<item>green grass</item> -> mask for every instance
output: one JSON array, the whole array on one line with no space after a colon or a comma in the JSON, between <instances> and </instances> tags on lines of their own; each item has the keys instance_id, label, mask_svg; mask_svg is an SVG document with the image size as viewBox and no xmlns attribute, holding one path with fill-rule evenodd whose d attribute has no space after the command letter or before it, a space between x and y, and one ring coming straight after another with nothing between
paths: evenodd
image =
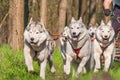
<instances>
[{"instance_id":1,"label":"green grass","mask_svg":"<svg viewBox=\"0 0 120 80\"><path fill-rule=\"evenodd\" d=\"M40 72L39 68L40 69L37 62L35 60L33 64L34 65L35 73L31 74L27 72L27 68L25 64L23 53L22 51L11 51L10 47L8 45L4 45L0 47L0 80L42 80L39 76L39 70ZM61 56L58 49L55 49L54 60L55 67L56 69L56 73L52 74L50 71L50 69L47 63L46 76L46 80L76 80L76 79L73 75L73 74L75 71L72 67L71 70L71 74L68 76L64 74L63 69L63 65ZM87 73L88 74L81 74L79 78L82 80L108 80L110 79L105 79L110 76L111 78L112 76L112 80L120 80L120 63L118 62L114 62L112 65L110 70L106 78L104 75L107 75L103 73L105 72L93 73L92 71Z\"/></svg>"}]
</instances>

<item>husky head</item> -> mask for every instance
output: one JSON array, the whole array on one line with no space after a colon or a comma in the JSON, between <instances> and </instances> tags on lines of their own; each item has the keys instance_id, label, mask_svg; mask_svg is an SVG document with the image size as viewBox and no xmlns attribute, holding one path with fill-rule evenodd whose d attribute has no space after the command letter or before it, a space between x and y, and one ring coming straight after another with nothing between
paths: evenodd
<instances>
[{"instance_id":1,"label":"husky head","mask_svg":"<svg viewBox=\"0 0 120 80\"><path fill-rule=\"evenodd\" d=\"M69 34L69 30L68 26L66 26L63 31L62 34L64 42L67 38Z\"/></svg>"},{"instance_id":2,"label":"husky head","mask_svg":"<svg viewBox=\"0 0 120 80\"><path fill-rule=\"evenodd\" d=\"M95 33L98 26L97 22L95 25L91 24L89 26L88 32L90 36L91 37L95 37Z\"/></svg>"},{"instance_id":3,"label":"husky head","mask_svg":"<svg viewBox=\"0 0 120 80\"><path fill-rule=\"evenodd\" d=\"M106 25L102 20L101 23L97 30L97 37L101 42L106 43L110 42L114 37L115 33L111 25L111 21L109 21Z\"/></svg>"},{"instance_id":4,"label":"husky head","mask_svg":"<svg viewBox=\"0 0 120 80\"><path fill-rule=\"evenodd\" d=\"M39 45L43 42L47 39L47 37L46 31L43 24L42 23L42 22L37 21L39 22L34 22L31 17L30 21L27 26L24 33L24 37L27 42L31 45L36 46L41 46Z\"/></svg>"},{"instance_id":5,"label":"husky head","mask_svg":"<svg viewBox=\"0 0 120 80\"><path fill-rule=\"evenodd\" d=\"M86 33L86 28L83 22L82 23L82 18L80 16L80 19L76 21L73 17L69 26L70 32L70 37L73 41L77 41L83 38L83 37Z\"/></svg>"}]
</instances>

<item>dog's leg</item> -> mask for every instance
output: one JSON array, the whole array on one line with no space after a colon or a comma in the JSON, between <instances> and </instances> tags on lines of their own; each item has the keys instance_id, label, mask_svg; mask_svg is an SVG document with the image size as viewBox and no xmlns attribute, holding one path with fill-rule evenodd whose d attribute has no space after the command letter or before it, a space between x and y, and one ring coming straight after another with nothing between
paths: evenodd
<instances>
[{"instance_id":1,"label":"dog's leg","mask_svg":"<svg viewBox=\"0 0 120 80\"><path fill-rule=\"evenodd\" d=\"M66 58L66 60L65 71L68 76L70 73L70 64L72 60L71 55L70 57L67 53Z\"/></svg>"},{"instance_id":2,"label":"dog's leg","mask_svg":"<svg viewBox=\"0 0 120 80\"><path fill-rule=\"evenodd\" d=\"M106 54L105 56L105 60L104 71L107 72L108 72L111 62L111 55L107 56Z\"/></svg>"},{"instance_id":3,"label":"dog's leg","mask_svg":"<svg viewBox=\"0 0 120 80\"><path fill-rule=\"evenodd\" d=\"M52 73L54 73L56 71L54 66L53 63L53 54L51 54L48 58L49 65Z\"/></svg>"},{"instance_id":4,"label":"dog's leg","mask_svg":"<svg viewBox=\"0 0 120 80\"><path fill-rule=\"evenodd\" d=\"M45 73L46 69L47 59L46 59L40 63L41 67L40 72L40 77L43 79L45 79Z\"/></svg>"},{"instance_id":5,"label":"dog's leg","mask_svg":"<svg viewBox=\"0 0 120 80\"><path fill-rule=\"evenodd\" d=\"M87 72L85 67L83 67L82 72L85 73Z\"/></svg>"},{"instance_id":6,"label":"dog's leg","mask_svg":"<svg viewBox=\"0 0 120 80\"><path fill-rule=\"evenodd\" d=\"M112 46L109 46L104 53L105 60L104 71L107 72L108 72L110 66L112 59L111 61L112 58L113 48L108 48Z\"/></svg>"},{"instance_id":7,"label":"dog's leg","mask_svg":"<svg viewBox=\"0 0 120 80\"><path fill-rule=\"evenodd\" d=\"M28 72L33 73L34 71L33 65L32 65L34 54L34 52L26 45L24 45L24 52L25 62L27 66L28 70Z\"/></svg>"},{"instance_id":8,"label":"dog's leg","mask_svg":"<svg viewBox=\"0 0 120 80\"><path fill-rule=\"evenodd\" d=\"M67 59L63 60L64 66L64 74L66 71L66 60Z\"/></svg>"},{"instance_id":9,"label":"dog's leg","mask_svg":"<svg viewBox=\"0 0 120 80\"><path fill-rule=\"evenodd\" d=\"M64 67L62 68L64 68L64 72L67 72L65 71L66 61L66 51L64 46L62 44L60 48L60 49L63 60Z\"/></svg>"},{"instance_id":10,"label":"dog's leg","mask_svg":"<svg viewBox=\"0 0 120 80\"><path fill-rule=\"evenodd\" d=\"M97 71L101 68L100 65L100 53L95 53L94 56L95 61L95 65L94 72L99 72Z\"/></svg>"},{"instance_id":11,"label":"dog's leg","mask_svg":"<svg viewBox=\"0 0 120 80\"><path fill-rule=\"evenodd\" d=\"M79 77L79 75L83 70L84 67L85 69L85 66L89 58L89 56L85 56L87 57L83 57L78 67L76 77Z\"/></svg>"}]
</instances>

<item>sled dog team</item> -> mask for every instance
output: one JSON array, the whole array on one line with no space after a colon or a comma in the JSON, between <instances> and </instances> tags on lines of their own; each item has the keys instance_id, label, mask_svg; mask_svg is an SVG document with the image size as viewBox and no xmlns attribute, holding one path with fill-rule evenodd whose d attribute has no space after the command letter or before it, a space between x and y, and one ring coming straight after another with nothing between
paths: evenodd
<instances>
[{"instance_id":1,"label":"sled dog team","mask_svg":"<svg viewBox=\"0 0 120 80\"><path fill-rule=\"evenodd\" d=\"M101 64L104 64L104 68L103 70L107 72L108 72L109 69L112 61L114 58L115 48L114 50L115 45L114 44L115 40L114 37L115 33L111 25L111 21L109 21L106 25L102 20L101 23L98 27L97 23L96 25L90 25L89 29L88 30L83 22L81 16L79 20L75 20L74 18L71 19L71 23L67 26L64 29L61 35L63 35L59 38L60 42L60 47L61 55L63 59L63 65L64 63L63 69L64 67L64 74L65 72L68 76L70 73L71 64L75 63L77 64L76 77L78 77L80 73L84 72L84 73L89 70L94 69L94 72L98 72L101 68ZM45 26L42 21L33 21L32 18L31 18L24 32L24 52L25 62L27 66L28 72L32 73L33 71L34 73L34 69L32 64L33 60L37 60L40 66L40 77L43 79L45 79L45 73L47 62L49 63L50 69L50 70L53 74L56 70L54 67L53 61L54 49L56 45L55 46L55 42L53 38L50 34L46 29ZM104 59L104 63L101 60L101 56L103 61Z\"/></svg>"}]
</instances>

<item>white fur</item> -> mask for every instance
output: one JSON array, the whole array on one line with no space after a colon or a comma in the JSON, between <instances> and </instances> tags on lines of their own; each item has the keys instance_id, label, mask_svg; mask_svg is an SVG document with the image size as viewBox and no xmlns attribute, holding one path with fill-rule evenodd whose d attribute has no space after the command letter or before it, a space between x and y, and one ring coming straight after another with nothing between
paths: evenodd
<instances>
[{"instance_id":1,"label":"white fur","mask_svg":"<svg viewBox=\"0 0 120 80\"><path fill-rule=\"evenodd\" d=\"M79 61L79 64L77 68L76 76L78 77L78 76L83 70L85 66L89 59L90 55L91 46L90 46L91 44L89 34L88 35L87 30L84 24L83 23L81 17L77 22L73 17L69 26L69 32L68 39L66 43L66 63L65 68L65 72L68 76L70 73L70 65L73 60L77 60L77 57L73 49L73 48L76 49L81 48L79 53L78 56L80 59L81 57L81 61Z\"/></svg>"},{"instance_id":2,"label":"white fur","mask_svg":"<svg viewBox=\"0 0 120 80\"><path fill-rule=\"evenodd\" d=\"M111 62L112 56L114 53L114 35L115 33L111 25L111 21L110 21L106 24L102 21L101 20L101 25L97 28L96 35L96 39L94 41L94 47L95 45L94 49L94 53L95 65L94 72L100 71L99 70L101 67L100 62L101 64L100 57L102 53L105 59L104 66L104 71L106 71L106 73L109 69ZM102 48L100 46L106 47L105 48L103 51ZM106 39L108 40L103 40Z\"/></svg>"},{"instance_id":3,"label":"white fur","mask_svg":"<svg viewBox=\"0 0 120 80\"><path fill-rule=\"evenodd\" d=\"M47 40L52 39L45 28L43 24L40 23L42 22L35 22L31 20L33 19L30 19L30 21L24 32L24 52L25 62L27 66L28 70L28 72L34 72L34 69L32 64L34 59L37 59L39 63L40 67L41 65L40 70L40 77L43 79L45 79L45 73L47 61L48 59L50 66L51 72L55 72L55 69L53 65L53 55L55 44L55 42L53 41L49 41Z\"/></svg>"}]
</instances>

